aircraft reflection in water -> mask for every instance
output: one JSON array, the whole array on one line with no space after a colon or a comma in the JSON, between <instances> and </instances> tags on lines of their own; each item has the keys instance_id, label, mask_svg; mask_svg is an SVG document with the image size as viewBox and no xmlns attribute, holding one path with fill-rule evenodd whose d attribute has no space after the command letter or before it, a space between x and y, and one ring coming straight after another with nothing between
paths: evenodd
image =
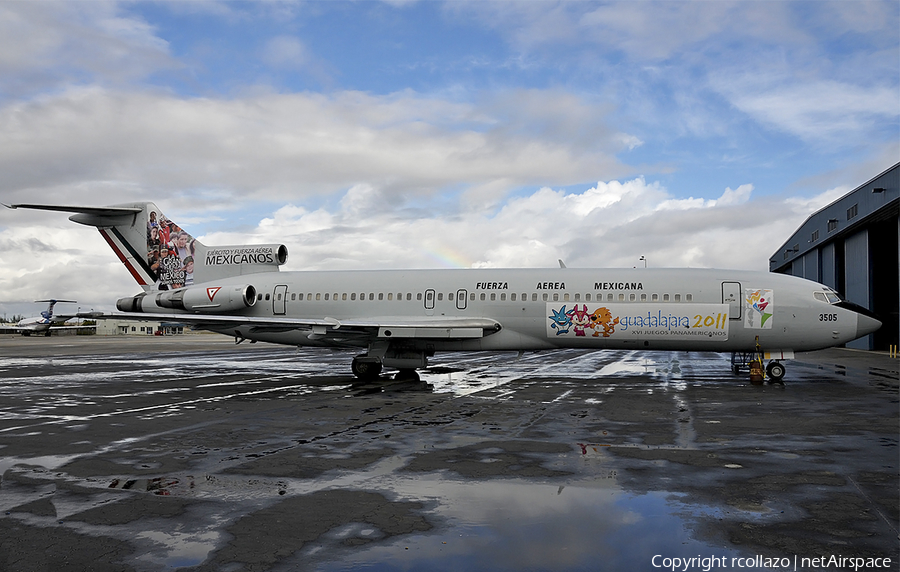
<instances>
[{"instance_id":1,"label":"aircraft reflection in water","mask_svg":"<svg viewBox=\"0 0 900 572\"><path fill-rule=\"evenodd\" d=\"M97 228L144 291L116 302L119 313L88 316L95 318L132 318L176 320L197 328L235 336L238 343L246 339L301 346L354 347L365 350L351 361L353 374L364 379L377 377L383 367L399 369L402 374L414 374L435 352L485 350L543 350L566 348L681 350L744 352L761 350L774 358L767 367L770 377L780 381L785 369L778 359L790 359L795 351L814 350L839 345L877 330L882 324L866 309L842 300L831 288L804 279L776 273L706 269L495 269L278 272L289 254L282 244L212 247L204 245L164 216L152 202L103 207L18 204L10 207L72 212L71 220Z\"/></svg>"}]
</instances>

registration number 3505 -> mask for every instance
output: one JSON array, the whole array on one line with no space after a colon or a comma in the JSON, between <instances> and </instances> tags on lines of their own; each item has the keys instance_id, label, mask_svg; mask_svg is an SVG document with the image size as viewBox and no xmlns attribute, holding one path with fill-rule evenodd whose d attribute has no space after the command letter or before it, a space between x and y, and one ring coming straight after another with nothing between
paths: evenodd
<instances>
[{"instance_id":1,"label":"registration number 3505","mask_svg":"<svg viewBox=\"0 0 900 572\"><path fill-rule=\"evenodd\" d=\"M833 322L838 321L838 315L836 314L820 314L819 316L819 320L823 322Z\"/></svg>"}]
</instances>

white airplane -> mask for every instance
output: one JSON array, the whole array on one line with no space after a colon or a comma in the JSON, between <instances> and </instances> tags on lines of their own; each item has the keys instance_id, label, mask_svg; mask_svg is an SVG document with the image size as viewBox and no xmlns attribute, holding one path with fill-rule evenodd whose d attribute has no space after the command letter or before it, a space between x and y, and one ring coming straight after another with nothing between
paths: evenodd
<instances>
[{"instance_id":1,"label":"white airplane","mask_svg":"<svg viewBox=\"0 0 900 572\"><path fill-rule=\"evenodd\" d=\"M779 382L786 371L780 360L792 358L795 352L836 346L876 331L882 323L864 308L842 300L830 287L779 273L706 269L574 269L565 267L548 269L466 269L278 272L289 256L286 246L277 244L212 247L203 245L166 218L152 202L103 207L18 204L9 207L72 212L72 221L96 227L144 291L117 301L117 313L85 317L177 320L197 328L234 336L237 343L247 340L302 346L361 348L350 369L363 380L377 377L384 366L412 376L437 352L484 350L548 350L560 348L686 350L744 353L759 352L771 360L766 368L770 378Z\"/></svg>"},{"instance_id":2,"label":"white airplane","mask_svg":"<svg viewBox=\"0 0 900 572\"><path fill-rule=\"evenodd\" d=\"M35 304L45 302L49 303L47 310L43 311L40 316L31 317L22 319L15 325L15 329L21 332L23 336L29 336L33 334L41 334L47 336L51 336L51 327L54 329L68 329L77 328L80 326L61 326L66 321L76 316L74 314L66 315L54 315L54 308L57 303L77 303L73 300L67 300L50 299L46 300L35 300Z\"/></svg>"}]
</instances>

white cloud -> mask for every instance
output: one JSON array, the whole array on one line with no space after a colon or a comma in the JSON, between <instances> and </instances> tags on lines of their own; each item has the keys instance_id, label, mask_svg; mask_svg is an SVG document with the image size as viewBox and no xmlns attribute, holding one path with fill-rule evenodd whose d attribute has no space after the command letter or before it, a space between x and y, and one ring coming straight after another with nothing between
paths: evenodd
<instances>
[{"instance_id":1,"label":"white cloud","mask_svg":"<svg viewBox=\"0 0 900 572\"><path fill-rule=\"evenodd\" d=\"M0 2L0 93L29 96L47 90L56 90L75 83L122 84L143 78L156 71L181 67L170 55L168 43L157 35L153 27L139 18L121 15L115 2L94 1L90 2Z\"/></svg>"},{"instance_id":2,"label":"white cloud","mask_svg":"<svg viewBox=\"0 0 900 572\"><path fill-rule=\"evenodd\" d=\"M713 80L713 86L729 99L735 107L762 122L811 142L822 142L824 138L830 145L841 140L852 146L874 125L881 123L896 123L899 116L897 85L855 85L833 80L799 80L765 72L736 75L724 75Z\"/></svg>"},{"instance_id":3,"label":"white cloud","mask_svg":"<svg viewBox=\"0 0 900 572\"><path fill-rule=\"evenodd\" d=\"M642 254L656 267L698 266L765 270L769 254L823 199L780 199L769 197L751 201L752 184L724 190L718 200L676 199L662 185L639 179L604 182L581 192L565 192L542 188L529 195L507 199L499 210L456 205L458 210L447 210L411 219L393 209L359 209L379 194L374 188L361 186L348 191L334 210L319 209L311 212L294 206L282 207L248 236L232 233L203 237L215 243L258 242L284 242L291 249L291 269L410 268L444 266L483 267L529 267L552 266L561 257L572 267L611 267L634 266Z\"/></svg>"},{"instance_id":4,"label":"white cloud","mask_svg":"<svg viewBox=\"0 0 900 572\"><path fill-rule=\"evenodd\" d=\"M235 196L280 201L336 192L362 182L377 186L385 196L435 193L448 185L472 187L498 185L497 197L517 187L549 181L565 185L628 172L613 155L624 147L621 134L604 128L602 108L589 119L591 107L571 96L556 106L547 105L534 125L528 124L516 97L505 97L502 112L510 121L496 117L492 101L479 107L406 92L380 96L359 93L264 95L231 100L203 98L184 99L162 94L113 91L87 87L0 108L0 164L8 193L21 197L57 187L67 188L67 200L93 200L98 186L116 182L129 191L135 186L153 190L156 198L183 197L186 189L213 189ZM561 134L577 123L582 136L569 141ZM521 103L530 108L537 93Z\"/></svg>"}]
</instances>

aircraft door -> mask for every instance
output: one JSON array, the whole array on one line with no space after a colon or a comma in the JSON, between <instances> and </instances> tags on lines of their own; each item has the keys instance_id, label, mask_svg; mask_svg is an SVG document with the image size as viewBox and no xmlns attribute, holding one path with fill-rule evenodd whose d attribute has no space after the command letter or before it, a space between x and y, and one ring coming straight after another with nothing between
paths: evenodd
<instances>
[{"instance_id":1,"label":"aircraft door","mask_svg":"<svg viewBox=\"0 0 900 572\"><path fill-rule=\"evenodd\" d=\"M456 306L458 310L465 310L467 306L467 297L468 297L466 289L459 289L457 292Z\"/></svg>"},{"instance_id":2,"label":"aircraft door","mask_svg":"<svg viewBox=\"0 0 900 572\"><path fill-rule=\"evenodd\" d=\"M435 302L435 289L427 289L425 292L424 306L425 304L426 315L433 315Z\"/></svg>"},{"instance_id":3,"label":"aircraft door","mask_svg":"<svg viewBox=\"0 0 900 572\"><path fill-rule=\"evenodd\" d=\"M722 303L729 303L729 318L733 320L737 320L741 319L742 305L742 299L741 284L738 282L722 282Z\"/></svg>"},{"instance_id":4,"label":"aircraft door","mask_svg":"<svg viewBox=\"0 0 900 572\"><path fill-rule=\"evenodd\" d=\"M276 315L285 315L286 297L288 286L286 285L277 285L274 290L273 301L273 313Z\"/></svg>"}]
</instances>

